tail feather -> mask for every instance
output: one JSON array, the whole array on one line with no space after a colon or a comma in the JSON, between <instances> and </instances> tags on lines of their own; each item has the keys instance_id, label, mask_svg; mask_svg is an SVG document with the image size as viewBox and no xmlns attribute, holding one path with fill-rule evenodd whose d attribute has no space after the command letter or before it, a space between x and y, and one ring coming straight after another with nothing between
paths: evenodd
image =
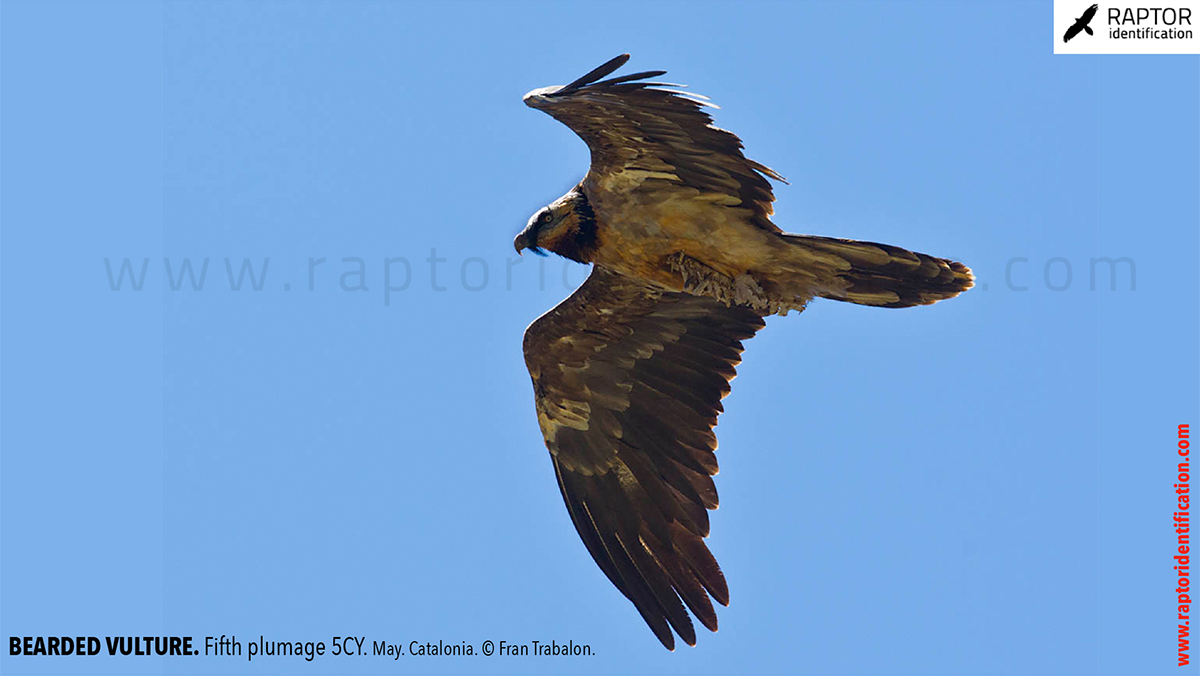
<instances>
[{"instance_id":1,"label":"tail feather","mask_svg":"<svg viewBox=\"0 0 1200 676\"><path fill-rule=\"evenodd\" d=\"M970 269L961 263L910 251L890 245L851 240L789 234L788 240L824 257L833 256L842 262L817 292L821 297L871 306L899 308L930 304L956 296L974 285L974 277Z\"/></svg>"}]
</instances>

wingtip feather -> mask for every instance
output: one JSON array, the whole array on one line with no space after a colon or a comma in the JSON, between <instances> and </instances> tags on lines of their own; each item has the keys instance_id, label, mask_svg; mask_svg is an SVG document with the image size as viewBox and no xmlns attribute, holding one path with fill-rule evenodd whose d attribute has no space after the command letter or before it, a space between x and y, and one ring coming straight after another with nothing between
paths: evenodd
<instances>
[{"instance_id":1,"label":"wingtip feather","mask_svg":"<svg viewBox=\"0 0 1200 676\"><path fill-rule=\"evenodd\" d=\"M607 76L621 67L630 59L630 53L624 53L613 58L555 92L555 96L571 92L595 82Z\"/></svg>"}]
</instances>

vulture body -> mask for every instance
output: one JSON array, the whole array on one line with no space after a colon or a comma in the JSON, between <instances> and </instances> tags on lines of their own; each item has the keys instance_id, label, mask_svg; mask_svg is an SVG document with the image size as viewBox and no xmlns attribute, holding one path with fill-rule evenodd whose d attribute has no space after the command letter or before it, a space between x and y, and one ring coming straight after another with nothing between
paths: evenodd
<instances>
[{"instance_id":1,"label":"vulture body","mask_svg":"<svg viewBox=\"0 0 1200 676\"><path fill-rule=\"evenodd\" d=\"M704 541L710 529L707 511L717 506L714 428L745 342L764 326L764 316L802 310L815 297L892 308L929 304L958 295L974 283L970 270L962 264L884 244L785 233L771 222L773 194L769 179L784 180L772 170L744 156L738 136L713 126L704 98L679 92L679 86L652 81L664 71L651 71L603 80L630 58L623 54L567 85L533 90L523 100L573 129L591 149L591 167L582 181L565 195L536 213L513 243L518 251L552 252L595 267L580 289L527 328L523 352L533 383L537 417L568 512L585 546L610 581L630 600L664 646L673 650L675 633L691 646L697 637L687 610L712 632L718 628L712 599L725 606L730 600L726 580Z\"/></svg>"}]
</instances>

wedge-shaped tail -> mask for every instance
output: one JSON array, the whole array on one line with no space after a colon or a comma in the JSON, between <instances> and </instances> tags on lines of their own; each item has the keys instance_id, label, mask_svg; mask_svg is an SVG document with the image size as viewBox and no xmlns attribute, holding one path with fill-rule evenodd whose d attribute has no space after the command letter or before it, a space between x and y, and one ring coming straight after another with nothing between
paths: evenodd
<instances>
[{"instance_id":1,"label":"wedge-shaped tail","mask_svg":"<svg viewBox=\"0 0 1200 676\"><path fill-rule=\"evenodd\" d=\"M801 235L786 235L788 241L820 257L831 256L844 262L819 286L818 295L825 298L873 306L899 308L930 304L953 297L972 287L975 279L970 269L960 263L879 243Z\"/></svg>"}]
</instances>

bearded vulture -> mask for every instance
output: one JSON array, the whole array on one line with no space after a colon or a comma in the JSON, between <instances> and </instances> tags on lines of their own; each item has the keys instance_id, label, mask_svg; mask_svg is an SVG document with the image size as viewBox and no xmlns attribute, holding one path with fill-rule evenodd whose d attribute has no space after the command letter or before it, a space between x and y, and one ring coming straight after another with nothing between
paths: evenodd
<instances>
[{"instance_id":1,"label":"bearded vulture","mask_svg":"<svg viewBox=\"0 0 1200 676\"><path fill-rule=\"evenodd\" d=\"M705 98L681 92L678 85L652 81L666 71L647 71L603 80L630 59L624 53L567 85L535 89L522 100L570 127L590 147L591 165L585 177L565 195L535 213L514 240L516 250L548 251L594 267L589 277L571 296L528 326L522 346L532 380L538 421L566 507L582 541L604 574L633 604L665 648L674 650L675 634L693 646L697 637L686 607L706 629L717 631L713 601L727 606L729 593L725 577L703 540L709 533L708 510L717 507L715 425L745 342L764 326L764 316L799 311L814 297L889 308L925 305L956 296L973 285L972 272L963 264L883 244L785 233L772 223L772 179L784 181L776 172L744 156L738 136L713 126Z\"/></svg>"}]
</instances>

